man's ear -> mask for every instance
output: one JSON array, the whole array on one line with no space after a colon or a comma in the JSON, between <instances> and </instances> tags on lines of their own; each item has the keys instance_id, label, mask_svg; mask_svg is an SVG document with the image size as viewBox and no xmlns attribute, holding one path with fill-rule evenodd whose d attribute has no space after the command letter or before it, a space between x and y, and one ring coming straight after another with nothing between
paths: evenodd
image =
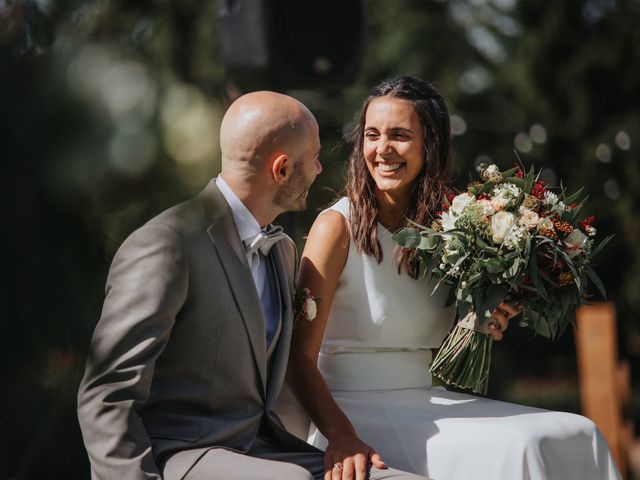
<instances>
[{"instance_id":1,"label":"man's ear","mask_svg":"<svg viewBox=\"0 0 640 480\"><path fill-rule=\"evenodd\" d=\"M285 181L290 176L292 169L292 161L286 153L279 153L276 154L271 167L271 173L275 182L275 183L279 184Z\"/></svg>"}]
</instances>

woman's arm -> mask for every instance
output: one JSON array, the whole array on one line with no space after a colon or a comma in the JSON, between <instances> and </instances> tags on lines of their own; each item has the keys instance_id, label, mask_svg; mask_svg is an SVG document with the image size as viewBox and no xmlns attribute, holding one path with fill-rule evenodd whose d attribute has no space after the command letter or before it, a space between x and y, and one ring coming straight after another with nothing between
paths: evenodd
<instances>
[{"instance_id":1,"label":"woman's arm","mask_svg":"<svg viewBox=\"0 0 640 480\"><path fill-rule=\"evenodd\" d=\"M345 218L338 212L329 211L320 215L315 222L309 234L301 260L298 288L309 288L312 295L320 299L317 305L317 316L311 321L299 319L294 329L287 378L292 391L318 428L329 441L325 454L325 479L352 478L353 472L358 480L365 479L368 460L378 468L384 468L384 464L377 453L357 437L354 427L333 399L326 383L317 367L317 360L324 334L331 304L348 255L349 247L349 232ZM343 464L343 471L332 466L337 463Z\"/></svg>"}]
</instances>

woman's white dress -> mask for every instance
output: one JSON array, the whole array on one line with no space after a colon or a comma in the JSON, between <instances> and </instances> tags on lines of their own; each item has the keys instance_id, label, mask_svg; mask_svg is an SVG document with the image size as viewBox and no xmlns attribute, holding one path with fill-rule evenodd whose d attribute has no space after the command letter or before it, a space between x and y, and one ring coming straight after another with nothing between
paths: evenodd
<instances>
[{"instance_id":1,"label":"woman's white dress","mask_svg":"<svg viewBox=\"0 0 640 480\"><path fill-rule=\"evenodd\" d=\"M336 401L354 425L361 439L378 451L388 466L425 475L435 480L494 479L499 480L552 479L565 480L616 479L620 478L606 443L593 422L579 415L544 410L446 391L443 387L432 388L427 367L431 360L431 349L440 346L452 323L454 310L443 307L445 291L430 296L428 281L416 281L404 273L399 275L393 258L395 245L389 232L378 224L378 234L385 259L379 265L373 257L360 253L352 242L331 308L318 364ZM312 426L308 442L322 448L326 447L326 439ZM343 198L330 208L349 218L349 200Z\"/></svg>"}]
</instances>

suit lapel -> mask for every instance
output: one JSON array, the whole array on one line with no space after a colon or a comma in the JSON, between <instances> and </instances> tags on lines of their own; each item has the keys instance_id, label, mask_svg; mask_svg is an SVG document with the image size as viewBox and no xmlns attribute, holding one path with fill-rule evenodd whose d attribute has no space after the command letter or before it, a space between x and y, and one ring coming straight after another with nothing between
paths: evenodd
<instances>
[{"instance_id":1,"label":"suit lapel","mask_svg":"<svg viewBox=\"0 0 640 480\"><path fill-rule=\"evenodd\" d=\"M244 247L240 239L229 207L213 181L212 181L201 194L207 215L213 223L207 230L215 248L232 292L235 302L243 320L250 342L261 381L262 395L266 393L266 378L265 323L259 298L255 288L253 278L245 256Z\"/></svg>"}]
</instances>

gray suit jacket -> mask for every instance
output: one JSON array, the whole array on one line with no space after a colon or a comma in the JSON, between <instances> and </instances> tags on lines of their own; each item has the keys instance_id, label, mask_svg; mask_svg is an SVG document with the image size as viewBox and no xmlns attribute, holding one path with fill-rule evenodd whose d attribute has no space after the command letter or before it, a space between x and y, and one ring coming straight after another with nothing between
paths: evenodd
<instances>
[{"instance_id":1,"label":"gray suit jacket","mask_svg":"<svg viewBox=\"0 0 640 480\"><path fill-rule=\"evenodd\" d=\"M267 362L265 346L265 321L249 267L228 205L212 180L197 197L163 212L128 237L114 257L107 281L104 307L94 334L78 396L78 415L94 478L108 480L182 478L199 458L212 446L245 451L252 445L262 421L268 423L286 450L308 451L311 447L285 432L272 410L284 380L293 320L292 304L293 282L297 261L294 243L287 237L271 250L282 296L283 313L281 333L271 359Z\"/></svg>"}]
</instances>

